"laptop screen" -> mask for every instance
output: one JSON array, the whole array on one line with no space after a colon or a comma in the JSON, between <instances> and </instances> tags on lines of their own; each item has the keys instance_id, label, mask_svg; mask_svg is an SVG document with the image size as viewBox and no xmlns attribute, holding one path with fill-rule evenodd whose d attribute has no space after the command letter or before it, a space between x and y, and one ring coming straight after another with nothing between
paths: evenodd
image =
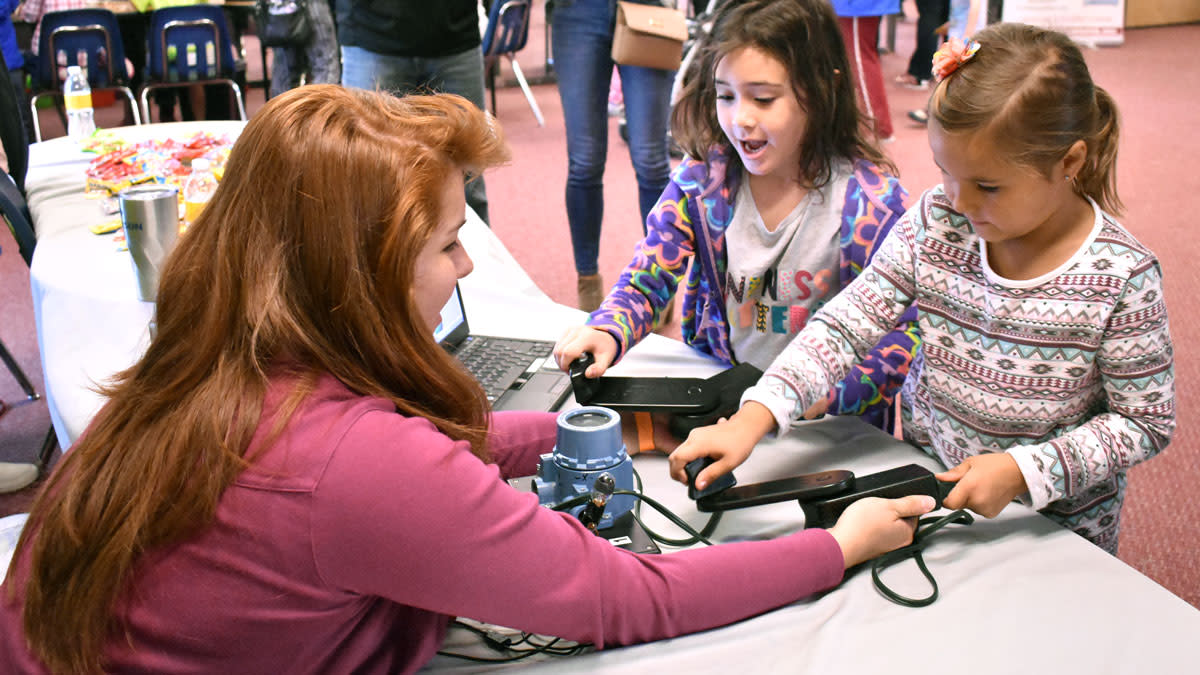
<instances>
[{"instance_id":1,"label":"laptop screen","mask_svg":"<svg viewBox=\"0 0 1200 675\"><path fill-rule=\"evenodd\" d=\"M465 329L465 314L458 288L456 285L449 299L441 310L441 321L433 332L436 343L442 344L461 327ZM462 336L456 336L460 340Z\"/></svg>"}]
</instances>

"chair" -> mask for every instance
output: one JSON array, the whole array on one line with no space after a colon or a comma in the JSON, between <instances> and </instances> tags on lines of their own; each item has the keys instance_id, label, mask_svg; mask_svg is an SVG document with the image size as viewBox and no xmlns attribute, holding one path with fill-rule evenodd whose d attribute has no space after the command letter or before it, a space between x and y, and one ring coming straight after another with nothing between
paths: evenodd
<instances>
[{"instance_id":1,"label":"chair","mask_svg":"<svg viewBox=\"0 0 1200 675\"><path fill-rule=\"evenodd\" d=\"M5 174L0 177L0 212L9 224L21 254L27 265L31 263L35 239L27 204L9 175ZM0 344L0 357L18 382L28 398L35 400L38 396L28 378L1 342Z\"/></svg>"},{"instance_id":2,"label":"chair","mask_svg":"<svg viewBox=\"0 0 1200 675\"><path fill-rule=\"evenodd\" d=\"M31 264L33 252L36 242L36 238L27 204L11 176L4 174L0 179L0 211L8 222L21 254L27 265Z\"/></svg>"},{"instance_id":3,"label":"chair","mask_svg":"<svg viewBox=\"0 0 1200 675\"><path fill-rule=\"evenodd\" d=\"M118 90L124 94L130 106L135 122L140 124L139 110L126 76L125 51L117 19L111 11L99 7L48 12L42 17L31 109L36 141L42 141L37 111L37 101L45 95L62 96L63 79L59 75L70 65L79 65L85 73L92 90Z\"/></svg>"},{"instance_id":4,"label":"chair","mask_svg":"<svg viewBox=\"0 0 1200 675\"><path fill-rule=\"evenodd\" d=\"M497 63L502 56L507 58L515 76L531 108L539 126L544 126L544 118L519 65L515 59L515 54L526 46L531 10L531 0L494 0L490 8L487 28L482 43L487 83L490 90L492 113L496 115L496 86L495 82Z\"/></svg>"},{"instance_id":5,"label":"chair","mask_svg":"<svg viewBox=\"0 0 1200 675\"><path fill-rule=\"evenodd\" d=\"M27 265L31 265L36 239L29 210L26 201L9 175L5 174L0 177L0 212L11 228L22 257ZM0 357L30 401L36 400L40 398L29 379L4 344L0 341ZM51 455L59 443L52 424L39 451L37 465L39 472L47 466Z\"/></svg>"},{"instance_id":6,"label":"chair","mask_svg":"<svg viewBox=\"0 0 1200 675\"><path fill-rule=\"evenodd\" d=\"M156 10L151 15L148 33L148 55L145 84L141 92L141 101L146 123L150 122L149 94L152 89L175 87L186 87L196 83L228 85L234 93L240 118L247 119L241 89L234 79L236 61L229 28L222 7L215 5L198 4L187 6L168 7Z\"/></svg>"}]
</instances>

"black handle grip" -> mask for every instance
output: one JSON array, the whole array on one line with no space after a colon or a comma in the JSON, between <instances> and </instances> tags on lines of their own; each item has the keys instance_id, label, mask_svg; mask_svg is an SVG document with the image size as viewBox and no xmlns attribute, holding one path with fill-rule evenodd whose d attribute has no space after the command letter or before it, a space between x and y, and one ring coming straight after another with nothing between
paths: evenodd
<instances>
[{"instance_id":1,"label":"black handle grip","mask_svg":"<svg viewBox=\"0 0 1200 675\"><path fill-rule=\"evenodd\" d=\"M805 515L805 528L817 527L826 528L831 527L850 504L865 497L895 498L921 494L933 497L937 503L936 508L941 508L943 499L955 484L937 480L932 472L916 463L889 470L856 478L853 489L828 498L799 502Z\"/></svg>"},{"instance_id":2,"label":"black handle grip","mask_svg":"<svg viewBox=\"0 0 1200 675\"><path fill-rule=\"evenodd\" d=\"M803 501L837 495L853 488L856 479L852 472L844 470L833 470L824 472L800 475L787 478L736 487L697 500L697 509L704 512L720 511L793 500Z\"/></svg>"}]
</instances>

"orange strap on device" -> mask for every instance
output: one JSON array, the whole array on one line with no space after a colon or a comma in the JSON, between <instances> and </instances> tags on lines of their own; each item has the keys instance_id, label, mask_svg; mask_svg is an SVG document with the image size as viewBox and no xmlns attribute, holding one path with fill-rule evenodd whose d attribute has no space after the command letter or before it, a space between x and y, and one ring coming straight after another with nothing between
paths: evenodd
<instances>
[{"instance_id":1,"label":"orange strap on device","mask_svg":"<svg viewBox=\"0 0 1200 675\"><path fill-rule=\"evenodd\" d=\"M651 414L643 411L634 412L639 448L639 452L646 452L656 450L653 434L653 424Z\"/></svg>"}]
</instances>

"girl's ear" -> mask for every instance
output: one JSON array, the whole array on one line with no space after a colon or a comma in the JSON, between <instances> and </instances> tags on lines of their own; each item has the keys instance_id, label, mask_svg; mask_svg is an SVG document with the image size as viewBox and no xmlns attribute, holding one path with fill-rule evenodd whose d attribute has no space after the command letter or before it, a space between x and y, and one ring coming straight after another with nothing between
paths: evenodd
<instances>
[{"instance_id":1,"label":"girl's ear","mask_svg":"<svg viewBox=\"0 0 1200 675\"><path fill-rule=\"evenodd\" d=\"M1087 146L1084 140L1081 139L1074 142L1062 159L1062 168L1065 176L1072 177L1077 177L1084 166L1087 158Z\"/></svg>"}]
</instances>

